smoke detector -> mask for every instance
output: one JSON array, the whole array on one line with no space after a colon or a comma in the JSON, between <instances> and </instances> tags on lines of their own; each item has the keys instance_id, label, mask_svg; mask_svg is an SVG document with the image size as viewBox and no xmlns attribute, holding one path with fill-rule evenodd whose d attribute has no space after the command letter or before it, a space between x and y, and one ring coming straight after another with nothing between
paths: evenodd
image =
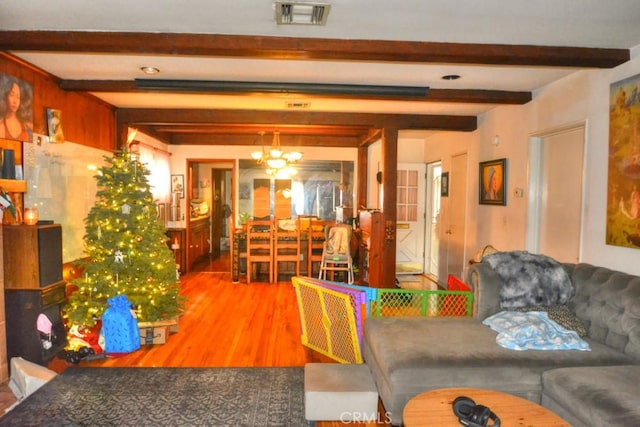
<instances>
[{"instance_id":1,"label":"smoke detector","mask_svg":"<svg viewBox=\"0 0 640 427\"><path fill-rule=\"evenodd\" d=\"M291 2L275 1L275 8L276 21L278 25L293 25L297 24L304 25L325 25L331 6L323 3L303 2Z\"/></svg>"}]
</instances>

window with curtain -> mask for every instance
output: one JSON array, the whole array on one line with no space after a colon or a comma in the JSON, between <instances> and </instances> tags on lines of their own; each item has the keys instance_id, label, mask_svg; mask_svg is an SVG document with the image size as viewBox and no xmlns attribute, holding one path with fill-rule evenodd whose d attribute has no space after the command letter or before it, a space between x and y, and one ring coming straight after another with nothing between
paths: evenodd
<instances>
[{"instance_id":1,"label":"window with curtain","mask_svg":"<svg viewBox=\"0 0 640 427\"><path fill-rule=\"evenodd\" d=\"M346 207L353 207L353 195L354 161L341 161L305 160L296 165L299 173L290 179L275 179L267 175L265 167L254 160L239 159L238 212L246 212L253 216L273 215L279 218L295 217L299 215L312 215L328 220L335 220L335 208L339 205ZM255 194L258 187L265 188L259 194Z\"/></svg>"},{"instance_id":2,"label":"window with curtain","mask_svg":"<svg viewBox=\"0 0 640 427\"><path fill-rule=\"evenodd\" d=\"M139 147L140 162L144 164L150 172L148 176L148 179L154 199L161 203L168 203L170 192L170 154L163 150L144 144L140 144Z\"/></svg>"}]
</instances>

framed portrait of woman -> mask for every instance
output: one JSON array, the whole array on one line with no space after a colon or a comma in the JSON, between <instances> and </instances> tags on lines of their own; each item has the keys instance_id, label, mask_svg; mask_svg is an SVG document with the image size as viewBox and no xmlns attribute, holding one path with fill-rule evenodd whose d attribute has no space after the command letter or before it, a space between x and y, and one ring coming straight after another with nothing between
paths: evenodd
<instances>
[{"instance_id":1,"label":"framed portrait of woman","mask_svg":"<svg viewBox=\"0 0 640 427\"><path fill-rule=\"evenodd\" d=\"M32 142L33 138L33 90L32 85L22 80L8 74L0 73L0 139L15 140L25 142Z\"/></svg>"},{"instance_id":2,"label":"framed portrait of woman","mask_svg":"<svg viewBox=\"0 0 640 427\"><path fill-rule=\"evenodd\" d=\"M503 158L479 163L479 203L489 205L506 205L506 169L507 161Z\"/></svg>"}]
</instances>

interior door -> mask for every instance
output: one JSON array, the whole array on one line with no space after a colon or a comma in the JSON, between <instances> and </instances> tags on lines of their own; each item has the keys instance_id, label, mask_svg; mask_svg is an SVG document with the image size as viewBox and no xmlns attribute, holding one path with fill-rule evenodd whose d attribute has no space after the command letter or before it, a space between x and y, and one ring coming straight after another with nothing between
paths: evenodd
<instances>
[{"instance_id":1,"label":"interior door","mask_svg":"<svg viewBox=\"0 0 640 427\"><path fill-rule=\"evenodd\" d=\"M214 257L220 256L221 248L221 241L223 236L224 216L223 210L224 200L225 170L219 169L212 169L211 173L212 177L212 199L211 220L211 252Z\"/></svg>"},{"instance_id":2,"label":"interior door","mask_svg":"<svg viewBox=\"0 0 640 427\"><path fill-rule=\"evenodd\" d=\"M537 137L532 143L532 182L530 188L529 222L534 230L528 230L528 250L547 255L559 261L575 263L579 261L581 236L584 148L585 135L584 126L582 125Z\"/></svg>"},{"instance_id":3,"label":"interior door","mask_svg":"<svg viewBox=\"0 0 640 427\"><path fill-rule=\"evenodd\" d=\"M440 269L439 280L444 281L450 274L462 279L465 265L465 254L464 250L466 223L467 177L467 152L451 157L449 180L449 196L441 201L444 208L446 198L446 210L441 218L442 222Z\"/></svg>"},{"instance_id":4,"label":"interior door","mask_svg":"<svg viewBox=\"0 0 640 427\"><path fill-rule=\"evenodd\" d=\"M423 274L424 258L425 218L425 179L426 165L417 163L398 164L397 177L397 207L396 244L396 274Z\"/></svg>"}]
</instances>

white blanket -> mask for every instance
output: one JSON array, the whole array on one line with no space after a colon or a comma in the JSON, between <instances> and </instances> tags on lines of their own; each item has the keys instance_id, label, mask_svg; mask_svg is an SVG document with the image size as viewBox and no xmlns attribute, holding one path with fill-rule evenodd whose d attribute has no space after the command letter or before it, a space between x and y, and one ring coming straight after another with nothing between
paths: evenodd
<instances>
[{"instance_id":1,"label":"white blanket","mask_svg":"<svg viewBox=\"0 0 640 427\"><path fill-rule=\"evenodd\" d=\"M573 350L590 351L589 343L580 338L575 331L567 330L549 318L546 312L538 312L534 311L526 312L503 311L486 318L482 323L499 333L495 341L504 348L521 351L530 349L537 350Z\"/></svg>"}]
</instances>

